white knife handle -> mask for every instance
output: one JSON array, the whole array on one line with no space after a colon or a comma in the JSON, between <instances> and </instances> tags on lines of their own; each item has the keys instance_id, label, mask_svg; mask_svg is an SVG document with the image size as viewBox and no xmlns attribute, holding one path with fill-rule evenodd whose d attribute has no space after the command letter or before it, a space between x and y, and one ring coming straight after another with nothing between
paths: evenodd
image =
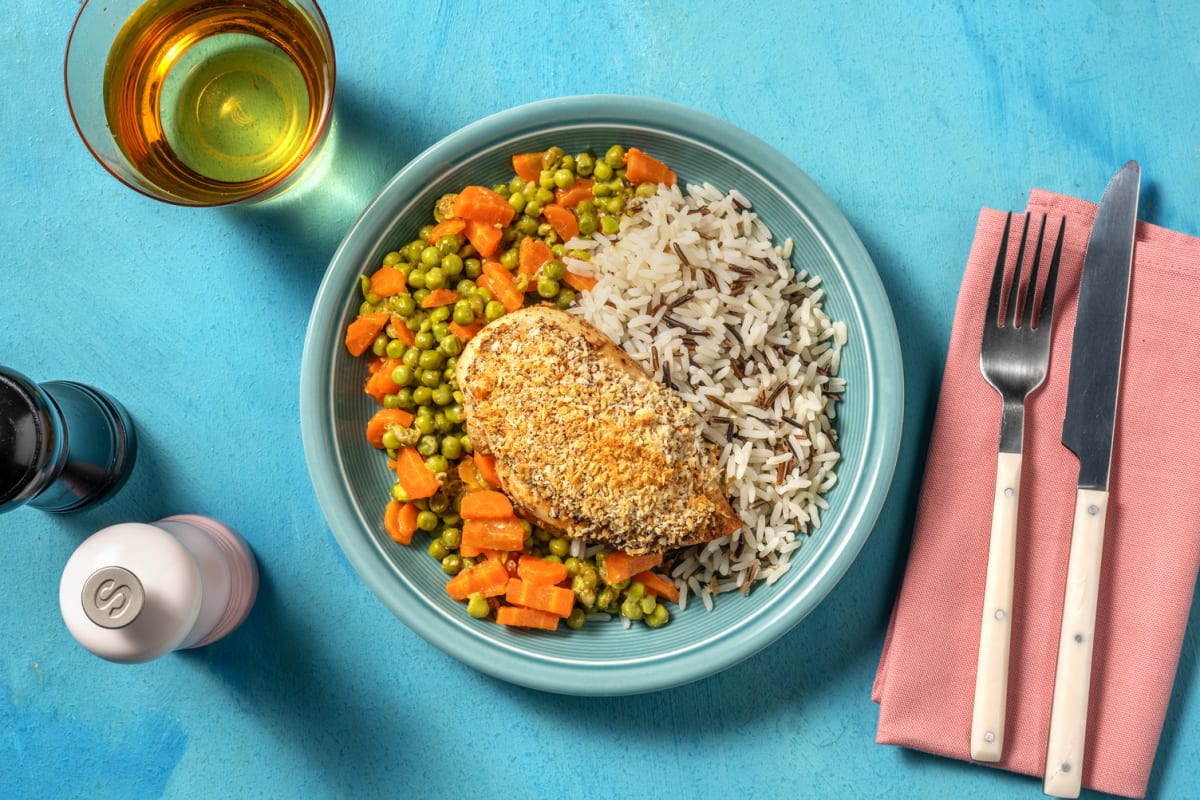
<instances>
[{"instance_id":1,"label":"white knife handle","mask_svg":"<svg viewBox=\"0 0 1200 800\"><path fill-rule=\"evenodd\" d=\"M1021 453L1000 453L998 457L980 636L970 744L972 760L989 762L999 762L1003 752L1010 649L1013 589L1015 566L1017 515L1019 501L1022 458Z\"/></svg>"},{"instance_id":2,"label":"white knife handle","mask_svg":"<svg viewBox=\"0 0 1200 800\"><path fill-rule=\"evenodd\" d=\"M1104 491L1079 489L1077 495L1070 550L1051 714L1044 785L1045 795L1075 799L1080 793L1096 617L1108 493Z\"/></svg>"}]
</instances>

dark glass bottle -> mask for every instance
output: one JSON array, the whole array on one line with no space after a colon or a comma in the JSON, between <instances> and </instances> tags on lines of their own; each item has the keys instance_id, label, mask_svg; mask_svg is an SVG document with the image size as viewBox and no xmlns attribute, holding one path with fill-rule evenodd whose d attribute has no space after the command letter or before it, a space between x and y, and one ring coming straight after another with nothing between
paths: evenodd
<instances>
[{"instance_id":1,"label":"dark glass bottle","mask_svg":"<svg viewBox=\"0 0 1200 800\"><path fill-rule=\"evenodd\" d=\"M77 382L57 381L38 384L16 371L0 366L0 514L26 504L46 511L59 512L74 510L107 498L123 485L134 465L137 441L132 421L124 408L106 393Z\"/></svg>"}]
</instances>

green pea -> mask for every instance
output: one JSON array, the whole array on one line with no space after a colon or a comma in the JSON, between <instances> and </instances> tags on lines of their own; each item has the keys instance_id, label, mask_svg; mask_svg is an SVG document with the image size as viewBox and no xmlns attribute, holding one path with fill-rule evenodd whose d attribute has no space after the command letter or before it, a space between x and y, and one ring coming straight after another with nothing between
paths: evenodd
<instances>
[{"instance_id":1,"label":"green pea","mask_svg":"<svg viewBox=\"0 0 1200 800\"><path fill-rule=\"evenodd\" d=\"M593 171L596 162L594 157L589 151L576 155L576 171L579 176L583 177L587 177L591 175Z\"/></svg>"},{"instance_id":2,"label":"green pea","mask_svg":"<svg viewBox=\"0 0 1200 800\"><path fill-rule=\"evenodd\" d=\"M519 263L519 253L518 249L514 247L507 250L502 253L499 260L502 266L510 272L516 270Z\"/></svg>"},{"instance_id":3,"label":"green pea","mask_svg":"<svg viewBox=\"0 0 1200 800\"><path fill-rule=\"evenodd\" d=\"M444 359L443 355L437 349L430 349L421 351L418 361L418 366L422 369L430 370L440 368Z\"/></svg>"},{"instance_id":4,"label":"green pea","mask_svg":"<svg viewBox=\"0 0 1200 800\"><path fill-rule=\"evenodd\" d=\"M439 451L439 442L436 436L431 434L421 436L417 443L416 448L419 454L425 457L429 457Z\"/></svg>"},{"instance_id":5,"label":"green pea","mask_svg":"<svg viewBox=\"0 0 1200 800\"><path fill-rule=\"evenodd\" d=\"M453 321L460 326L469 326L475 322L475 315L468 300L460 300L455 305L453 313Z\"/></svg>"},{"instance_id":6,"label":"green pea","mask_svg":"<svg viewBox=\"0 0 1200 800\"><path fill-rule=\"evenodd\" d=\"M440 339L441 337L438 332L436 323L447 321L451 317L452 311L449 306L439 306L431 310L429 318L435 323L432 330L435 339Z\"/></svg>"},{"instance_id":7,"label":"green pea","mask_svg":"<svg viewBox=\"0 0 1200 800\"><path fill-rule=\"evenodd\" d=\"M452 391L452 398L456 402L447 405L443 412L447 420L452 424L460 424L463 420L463 409L460 401L455 398Z\"/></svg>"},{"instance_id":8,"label":"green pea","mask_svg":"<svg viewBox=\"0 0 1200 800\"><path fill-rule=\"evenodd\" d=\"M446 557L449 552L440 539L434 539L428 546L427 551L430 556L439 561ZM420 516L418 514L418 528L419 526ZM436 514L434 514L434 518L436 521ZM430 512L421 512L424 513L432 513Z\"/></svg>"},{"instance_id":9,"label":"green pea","mask_svg":"<svg viewBox=\"0 0 1200 800\"><path fill-rule=\"evenodd\" d=\"M638 185L635 194L639 197L652 197L658 191L658 185L655 183L646 182Z\"/></svg>"},{"instance_id":10,"label":"green pea","mask_svg":"<svg viewBox=\"0 0 1200 800\"><path fill-rule=\"evenodd\" d=\"M440 538L443 544L449 549L453 550L459 548L461 541L461 529L457 527L446 527L442 532Z\"/></svg>"},{"instance_id":11,"label":"green pea","mask_svg":"<svg viewBox=\"0 0 1200 800\"><path fill-rule=\"evenodd\" d=\"M640 599L639 604L643 615L650 615L657 606L657 599L652 595L645 595Z\"/></svg>"},{"instance_id":12,"label":"green pea","mask_svg":"<svg viewBox=\"0 0 1200 800\"><path fill-rule=\"evenodd\" d=\"M386 266L394 266L402 260L400 253L396 251L391 251L385 255L382 262Z\"/></svg>"},{"instance_id":13,"label":"green pea","mask_svg":"<svg viewBox=\"0 0 1200 800\"><path fill-rule=\"evenodd\" d=\"M443 383L432 391L432 401L439 406L446 406L453 402L453 394L448 385ZM449 455L446 457L454 457Z\"/></svg>"},{"instance_id":14,"label":"green pea","mask_svg":"<svg viewBox=\"0 0 1200 800\"><path fill-rule=\"evenodd\" d=\"M443 235L438 241L437 248L442 259L443 257L456 253L461 246L461 242L458 236L453 234Z\"/></svg>"},{"instance_id":15,"label":"green pea","mask_svg":"<svg viewBox=\"0 0 1200 800\"><path fill-rule=\"evenodd\" d=\"M427 246L422 251L420 258L421 264L427 268L437 266L440 262L442 254L436 246Z\"/></svg>"},{"instance_id":16,"label":"green pea","mask_svg":"<svg viewBox=\"0 0 1200 800\"><path fill-rule=\"evenodd\" d=\"M586 617L586 613L583 609L576 606L571 612L567 618L566 623L569 628L576 630L582 628L585 623Z\"/></svg>"},{"instance_id":17,"label":"green pea","mask_svg":"<svg viewBox=\"0 0 1200 800\"><path fill-rule=\"evenodd\" d=\"M601 160L596 162L593 171L593 177L599 182L609 181L613 175L613 167L609 165L606 161ZM595 186L592 191L595 193Z\"/></svg>"},{"instance_id":18,"label":"green pea","mask_svg":"<svg viewBox=\"0 0 1200 800\"><path fill-rule=\"evenodd\" d=\"M624 164L625 154L624 148L618 144L613 144L606 152L604 157L605 163L614 169L618 168Z\"/></svg>"},{"instance_id":19,"label":"green pea","mask_svg":"<svg viewBox=\"0 0 1200 800\"><path fill-rule=\"evenodd\" d=\"M538 188L535 199L543 206L554 201L555 197L554 193L550 189L542 188Z\"/></svg>"},{"instance_id":20,"label":"green pea","mask_svg":"<svg viewBox=\"0 0 1200 800\"><path fill-rule=\"evenodd\" d=\"M420 351L431 349L436 344L432 333L426 331L422 331L415 334L414 339L414 346ZM418 358L420 354L418 351Z\"/></svg>"},{"instance_id":21,"label":"green pea","mask_svg":"<svg viewBox=\"0 0 1200 800\"><path fill-rule=\"evenodd\" d=\"M375 308L372 304L365 300L360 304L358 309L358 313L363 315L368 314L375 312Z\"/></svg>"},{"instance_id":22,"label":"green pea","mask_svg":"<svg viewBox=\"0 0 1200 800\"><path fill-rule=\"evenodd\" d=\"M551 260L543 265L542 270L543 276L554 281L561 281L566 272L566 266L561 260L556 258Z\"/></svg>"},{"instance_id":23,"label":"green pea","mask_svg":"<svg viewBox=\"0 0 1200 800\"><path fill-rule=\"evenodd\" d=\"M459 438L464 454L469 454L473 453L473 445L468 434L463 434Z\"/></svg>"},{"instance_id":24,"label":"green pea","mask_svg":"<svg viewBox=\"0 0 1200 800\"><path fill-rule=\"evenodd\" d=\"M527 203L524 211L531 217L537 217L541 215L542 211L542 204L535 200Z\"/></svg>"},{"instance_id":25,"label":"green pea","mask_svg":"<svg viewBox=\"0 0 1200 800\"><path fill-rule=\"evenodd\" d=\"M593 195L598 198L608 198L612 193L612 188L608 183L597 181L592 188ZM598 164L597 171L600 169Z\"/></svg>"},{"instance_id":26,"label":"green pea","mask_svg":"<svg viewBox=\"0 0 1200 800\"><path fill-rule=\"evenodd\" d=\"M446 280L445 274L439 266L434 266L427 270L425 280L425 288L434 289L445 288Z\"/></svg>"},{"instance_id":27,"label":"green pea","mask_svg":"<svg viewBox=\"0 0 1200 800\"><path fill-rule=\"evenodd\" d=\"M553 170L547 169L543 169L539 174L538 185L543 188L552 189L555 185L555 174Z\"/></svg>"},{"instance_id":28,"label":"green pea","mask_svg":"<svg viewBox=\"0 0 1200 800\"><path fill-rule=\"evenodd\" d=\"M453 424L448 421L445 417L444 412L440 411L434 416L434 426L435 432L442 434L449 434L453 428Z\"/></svg>"},{"instance_id":29,"label":"green pea","mask_svg":"<svg viewBox=\"0 0 1200 800\"><path fill-rule=\"evenodd\" d=\"M397 450L402 446L399 438L395 432L387 429L381 437L382 443L387 450Z\"/></svg>"},{"instance_id":30,"label":"green pea","mask_svg":"<svg viewBox=\"0 0 1200 800\"><path fill-rule=\"evenodd\" d=\"M463 259L456 253L452 253L443 257L440 264L440 268L443 274L447 278L456 278L463 273L464 265Z\"/></svg>"},{"instance_id":31,"label":"green pea","mask_svg":"<svg viewBox=\"0 0 1200 800\"><path fill-rule=\"evenodd\" d=\"M619 231L620 225L619 220L615 217L606 215L600 218L600 229L602 233L608 236L616 235Z\"/></svg>"},{"instance_id":32,"label":"green pea","mask_svg":"<svg viewBox=\"0 0 1200 800\"><path fill-rule=\"evenodd\" d=\"M433 473L446 473L449 468L448 460L443 456L439 454L434 454L425 460L426 465Z\"/></svg>"},{"instance_id":33,"label":"green pea","mask_svg":"<svg viewBox=\"0 0 1200 800\"><path fill-rule=\"evenodd\" d=\"M562 557L566 556L569 550L569 544L567 540L560 538L554 538L550 540L548 547L551 553L557 556Z\"/></svg>"},{"instance_id":34,"label":"green pea","mask_svg":"<svg viewBox=\"0 0 1200 800\"><path fill-rule=\"evenodd\" d=\"M405 350L405 345L399 339L391 339L385 347L385 353L388 358L399 359L402 357Z\"/></svg>"},{"instance_id":35,"label":"green pea","mask_svg":"<svg viewBox=\"0 0 1200 800\"><path fill-rule=\"evenodd\" d=\"M441 564L441 568L443 572L449 575L457 575L462 569L462 559L457 553L450 553L443 558Z\"/></svg>"},{"instance_id":36,"label":"green pea","mask_svg":"<svg viewBox=\"0 0 1200 800\"><path fill-rule=\"evenodd\" d=\"M563 287L555 298L555 303L560 309L567 310L575 302L576 294L573 290Z\"/></svg>"},{"instance_id":37,"label":"green pea","mask_svg":"<svg viewBox=\"0 0 1200 800\"><path fill-rule=\"evenodd\" d=\"M576 158L569 154L564 154L560 162L560 167L565 170L569 171L573 173L576 169Z\"/></svg>"},{"instance_id":38,"label":"green pea","mask_svg":"<svg viewBox=\"0 0 1200 800\"><path fill-rule=\"evenodd\" d=\"M410 317L416 312L416 303L410 294L405 293L395 296L392 300L393 309L402 317Z\"/></svg>"},{"instance_id":39,"label":"green pea","mask_svg":"<svg viewBox=\"0 0 1200 800\"><path fill-rule=\"evenodd\" d=\"M403 364L393 369L391 376L393 382L402 387L409 386L414 382L415 376L411 367Z\"/></svg>"},{"instance_id":40,"label":"green pea","mask_svg":"<svg viewBox=\"0 0 1200 800\"><path fill-rule=\"evenodd\" d=\"M439 344L439 351L446 356L456 356L461 352L462 346L461 340L455 335L450 335L443 338Z\"/></svg>"},{"instance_id":41,"label":"green pea","mask_svg":"<svg viewBox=\"0 0 1200 800\"><path fill-rule=\"evenodd\" d=\"M409 497L399 482L397 481L392 484L390 491L391 497L398 502L405 503L409 501Z\"/></svg>"},{"instance_id":42,"label":"green pea","mask_svg":"<svg viewBox=\"0 0 1200 800\"><path fill-rule=\"evenodd\" d=\"M516 222L515 227L518 232L523 235L532 235L536 231L538 224L534 217L527 214L524 215Z\"/></svg>"},{"instance_id":43,"label":"green pea","mask_svg":"<svg viewBox=\"0 0 1200 800\"><path fill-rule=\"evenodd\" d=\"M574 174L569 169L561 168L553 173L553 182L556 187L563 189L569 188L573 185L575 178Z\"/></svg>"},{"instance_id":44,"label":"green pea","mask_svg":"<svg viewBox=\"0 0 1200 800\"><path fill-rule=\"evenodd\" d=\"M464 274L469 278L473 280L479 277L482 272L482 264L480 260L476 258L465 258L463 263L464 265Z\"/></svg>"},{"instance_id":45,"label":"green pea","mask_svg":"<svg viewBox=\"0 0 1200 800\"><path fill-rule=\"evenodd\" d=\"M589 236L597 231L598 225L597 219L595 214L590 212L587 212L578 214L578 225L580 234L584 236Z\"/></svg>"},{"instance_id":46,"label":"green pea","mask_svg":"<svg viewBox=\"0 0 1200 800\"><path fill-rule=\"evenodd\" d=\"M514 191L508 198L508 201L511 207L518 213L522 212L526 204L526 198L523 194Z\"/></svg>"},{"instance_id":47,"label":"green pea","mask_svg":"<svg viewBox=\"0 0 1200 800\"><path fill-rule=\"evenodd\" d=\"M653 611L643 619L650 628L659 628L666 624L670 619L670 613L666 606L662 604L657 604Z\"/></svg>"},{"instance_id":48,"label":"green pea","mask_svg":"<svg viewBox=\"0 0 1200 800\"><path fill-rule=\"evenodd\" d=\"M461 444L457 438L451 437L446 437L441 440L440 452L447 460L454 460L460 458L462 453Z\"/></svg>"},{"instance_id":49,"label":"green pea","mask_svg":"<svg viewBox=\"0 0 1200 800\"><path fill-rule=\"evenodd\" d=\"M438 516L434 511L424 510L418 513L417 520L417 525L419 529L428 532L436 529L440 521Z\"/></svg>"},{"instance_id":50,"label":"green pea","mask_svg":"<svg viewBox=\"0 0 1200 800\"><path fill-rule=\"evenodd\" d=\"M478 619L484 619L490 614L490 606L487 600L482 593L474 593L469 596L467 604L467 613L472 617Z\"/></svg>"},{"instance_id":51,"label":"green pea","mask_svg":"<svg viewBox=\"0 0 1200 800\"><path fill-rule=\"evenodd\" d=\"M493 300L494 296L492 294L488 289L481 288L477 290L477 291L475 296L479 297L485 304Z\"/></svg>"},{"instance_id":52,"label":"green pea","mask_svg":"<svg viewBox=\"0 0 1200 800\"><path fill-rule=\"evenodd\" d=\"M490 322L500 318L505 312L504 306L500 301L492 300L487 303L485 307L485 319Z\"/></svg>"},{"instance_id":53,"label":"green pea","mask_svg":"<svg viewBox=\"0 0 1200 800\"><path fill-rule=\"evenodd\" d=\"M415 404L411 389L405 387L400 389L394 396L394 405L385 402L385 406L406 409L411 409Z\"/></svg>"},{"instance_id":54,"label":"green pea","mask_svg":"<svg viewBox=\"0 0 1200 800\"><path fill-rule=\"evenodd\" d=\"M428 406L432 400L432 390L428 387L423 385L412 389L412 399L415 404L422 406ZM415 420L413 425L416 425Z\"/></svg>"},{"instance_id":55,"label":"green pea","mask_svg":"<svg viewBox=\"0 0 1200 800\"><path fill-rule=\"evenodd\" d=\"M560 287L559 282L546 277L542 277L537 282L537 292L541 298L552 299L558 294Z\"/></svg>"}]
</instances>

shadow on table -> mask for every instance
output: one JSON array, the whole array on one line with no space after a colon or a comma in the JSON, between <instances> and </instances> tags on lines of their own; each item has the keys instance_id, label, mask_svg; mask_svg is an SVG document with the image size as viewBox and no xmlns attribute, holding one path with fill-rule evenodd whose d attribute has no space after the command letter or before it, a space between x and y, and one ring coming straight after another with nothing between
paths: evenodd
<instances>
[{"instance_id":1,"label":"shadow on table","mask_svg":"<svg viewBox=\"0 0 1200 800\"><path fill-rule=\"evenodd\" d=\"M388 133L407 129L395 119L381 119L374 110L380 107L363 88L350 82L339 85L329 140L308 174L299 185L277 198L258 204L223 209L230 223L245 239L260 244L265 262L280 268L280 274L296 276L307 280L290 282L294 287L307 286L322 275L339 242L378 191L416 153L412 137Z\"/></svg>"},{"instance_id":2,"label":"shadow on table","mask_svg":"<svg viewBox=\"0 0 1200 800\"><path fill-rule=\"evenodd\" d=\"M277 590L270 571L260 563L260 589L254 609L241 626L223 640L204 648L176 653L219 678L257 720L259 729L271 735L281 749L300 755L327 788L336 786L338 796L359 797L377 796L379 775L373 770L357 769L356 764L386 764L395 755L388 750L395 744L377 733L403 727L403 709L361 702L367 695L348 690L331 654L305 621L313 608L287 604Z\"/></svg>"}]
</instances>

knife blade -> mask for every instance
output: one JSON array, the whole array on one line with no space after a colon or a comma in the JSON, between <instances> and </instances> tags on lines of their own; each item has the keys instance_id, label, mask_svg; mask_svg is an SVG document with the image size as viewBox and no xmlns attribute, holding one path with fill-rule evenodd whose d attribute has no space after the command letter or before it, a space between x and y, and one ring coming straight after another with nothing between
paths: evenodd
<instances>
[{"instance_id":1,"label":"knife blade","mask_svg":"<svg viewBox=\"0 0 1200 800\"><path fill-rule=\"evenodd\" d=\"M1089 238L1081 280L1072 345L1062 443L1078 457L1080 464L1054 686L1044 782L1044 794L1057 797L1078 798L1081 785L1095 623L1111 464L1140 182L1140 166L1129 160L1110 181L1102 197Z\"/></svg>"}]
</instances>

